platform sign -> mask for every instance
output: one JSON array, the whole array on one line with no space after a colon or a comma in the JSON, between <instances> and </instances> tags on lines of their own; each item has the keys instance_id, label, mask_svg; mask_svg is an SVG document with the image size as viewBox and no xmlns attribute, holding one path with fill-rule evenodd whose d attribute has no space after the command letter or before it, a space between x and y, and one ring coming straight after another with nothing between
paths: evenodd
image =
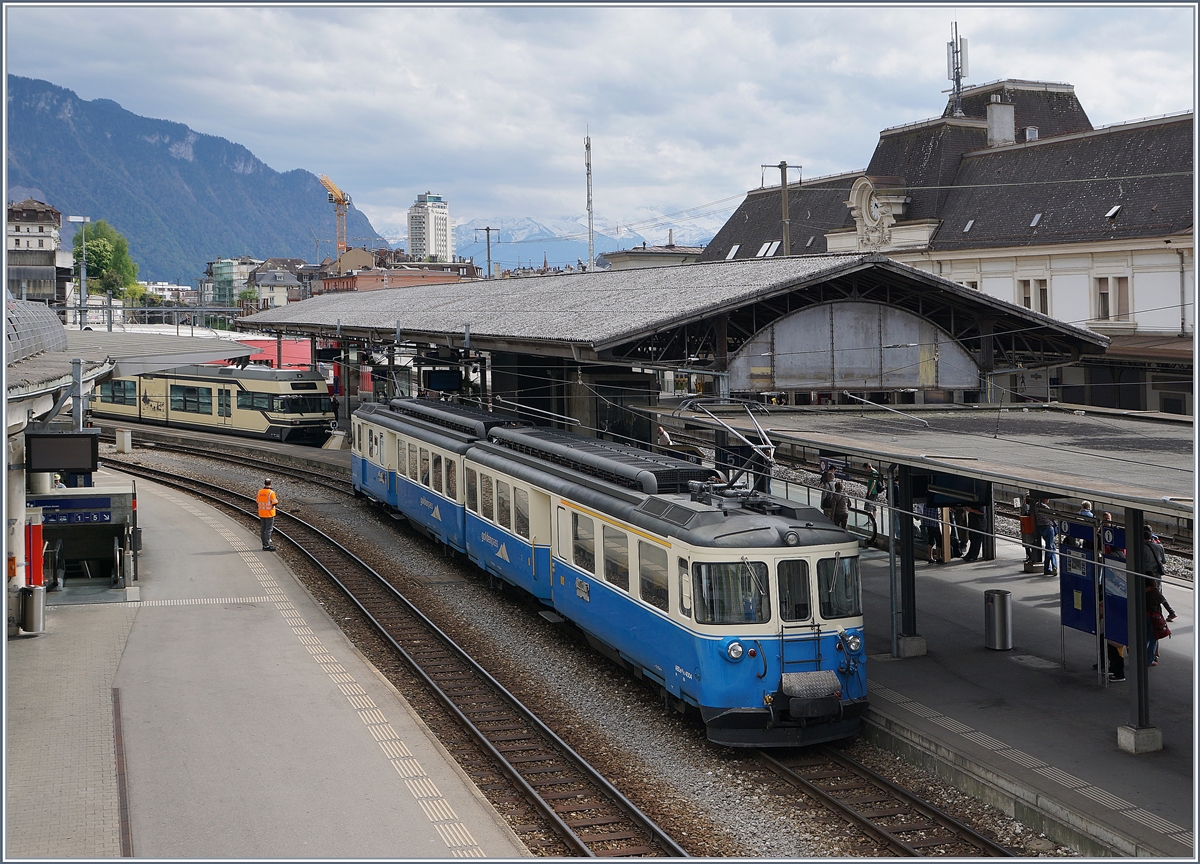
<instances>
[{"instance_id":1,"label":"platform sign","mask_svg":"<svg viewBox=\"0 0 1200 864\"><path fill-rule=\"evenodd\" d=\"M1103 593L1104 603L1105 639L1121 645L1128 645L1127 598L1127 584L1125 570L1126 563L1123 558L1102 556L1100 569L1104 584Z\"/></svg>"},{"instance_id":2,"label":"platform sign","mask_svg":"<svg viewBox=\"0 0 1200 864\"><path fill-rule=\"evenodd\" d=\"M89 497L85 498L75 497L56 497L41 499L27 499L27 505L43 508L43 525L86 524L107 524L113 522L113 512L112 499L108 497Z\"/></svg>"},{"instance_id":3,"label":"platform sign","mask_svg":"<svg viewBox=\"0 0 1200 864\"><path fill-rule=\"evenodd\" d=\"M1063 548L1060 555L1060 605L1062 626L1078 630L1095 635L1098 631L1098 616L1096 592L1095 569L1091 551Z\"/></svg>"}]
</instances>

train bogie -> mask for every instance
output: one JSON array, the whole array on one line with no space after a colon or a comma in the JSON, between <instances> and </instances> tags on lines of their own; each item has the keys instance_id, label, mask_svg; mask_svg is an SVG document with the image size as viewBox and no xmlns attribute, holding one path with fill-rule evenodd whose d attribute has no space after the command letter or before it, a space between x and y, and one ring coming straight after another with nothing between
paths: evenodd
<instances>
[{"instance_id":1,"label":"train bogie","mask_svg":"<svg viewBox=\"0 0 1200 864\"><path fill-rule=\"evenodd\" d=\"M389 409L371 405L356 413L353 454L355 489L396 509L418 528L466 555L485 571L530 593L580 629L601 652L658 684L677 704L697 707L712 740L730 746L787 746L839 739L856 733L867 694L856 540L813 509L746 490L729 489L694 464L520 424L488 413L399 399Z\"/></svg>"}]
</instances>

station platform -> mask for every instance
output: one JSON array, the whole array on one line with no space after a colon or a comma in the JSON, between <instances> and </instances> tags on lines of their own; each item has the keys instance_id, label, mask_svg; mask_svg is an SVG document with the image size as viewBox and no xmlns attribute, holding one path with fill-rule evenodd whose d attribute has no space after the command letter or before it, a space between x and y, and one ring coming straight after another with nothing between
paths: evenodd
<instances>
[{"instance_id":1,"label":"station platform","mask_svg":"<svg viewBox=\"0 0 1200 864\"><path fill-rule=\"evenodd\" d=\"M78 592L46 608L46 633L7 640L7 778L5 859L126 857L243 859L525 857L529 852L388 682L364 659L277 556L260 550L257 533L185 495L142 480L138 485L143 545L136 603L118 591Z\"/></svg>"},{"instance_id":2,"label":"station platform","mask_svg":"<svg viewBox=\"0 0 1200 864\"><path fill-rule=\"evenodd\" d=\"M944 565L917 563L917 631L927 642L927 655L895 660L891 655L888 553L867 550L861 562L871 705L863 735L1084 854L1195 858L1194 691L1195 637L1193 591L1164 585L1164 593L1178 614L1170 639L1160 642L1160 665L1149 670L1150 721L1162 731L1163 750L1135 755L1117 748L1117 727L1129 723L1132 681L1104 684L1097 681L1094 635L1059 627L1059 577L1023 573L1023 551L1016 544L999 541L996 561L967 563L958 558ZM985 648L984 590L1003 589L1012 592L1013 650L1001 651ZM1065 646L1066 670L1060 665Z\"/></svg>"}]
</instances>

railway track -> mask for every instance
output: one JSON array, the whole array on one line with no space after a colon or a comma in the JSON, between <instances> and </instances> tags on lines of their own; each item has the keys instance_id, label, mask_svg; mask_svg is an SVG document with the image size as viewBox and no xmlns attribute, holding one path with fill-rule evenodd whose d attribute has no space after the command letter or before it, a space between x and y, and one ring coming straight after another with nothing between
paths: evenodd
<instances>
[{"instance_id":1,"label":"railway track","mask_svg":"<svg viewBox=\"0 0 1200 864\"><path fill-rule=\"evenodd\" d=\"M880 844L892 855L911 857L1015 857L1012 852L831 747L821 747L775 755L759 750L755 754L773 772L845 819L853 826Z\"/></svg>"},{"instance_id":2,"label":"railway track","mask_svg":"<svg viewBox=\"0 0 1200 864\"><path fill-rule=\"evenodd\" d=\"M488 759L459 763L484 791L510 787L536 810L540 823L515 827L520 834L550 833L570 857L687 857L687 853L402 595L394 586L342 545L302 519L282 513L276 518L277 532L292 544L347 595L389 644L457 720ZM209 483L127 463L109 463L112 468L195 494L257 523L256 511L245 509L255 499Z\"/></svg>"}]
</instances>

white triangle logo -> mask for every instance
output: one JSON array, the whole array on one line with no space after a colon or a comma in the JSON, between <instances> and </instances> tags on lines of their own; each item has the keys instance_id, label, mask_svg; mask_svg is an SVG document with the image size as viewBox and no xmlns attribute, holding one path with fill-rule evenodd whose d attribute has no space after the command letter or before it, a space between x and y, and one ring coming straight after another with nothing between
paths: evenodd
<instances>
[{"instance_id":1,"label":"white triangle logo","mask_svg":"<svg viewBox=\"0 0 1200 864\"><path fill-rule=\"evenodd\" d=\"M439 521L441 521L440 510L438 505L435 505L432 512L432 516Z\"/></svg>"},{"instance_id":2,"label":"white triangle logo","mask_svg":"<svg viewBox=\"0 0 1200 864\"><path fill-rule=\"evenodd\" d=\"M508 554L506 550L505 544L502 543L499 548L496 554L500 558L505 561L511 563Z\"/></svg>"}]
</instances>

